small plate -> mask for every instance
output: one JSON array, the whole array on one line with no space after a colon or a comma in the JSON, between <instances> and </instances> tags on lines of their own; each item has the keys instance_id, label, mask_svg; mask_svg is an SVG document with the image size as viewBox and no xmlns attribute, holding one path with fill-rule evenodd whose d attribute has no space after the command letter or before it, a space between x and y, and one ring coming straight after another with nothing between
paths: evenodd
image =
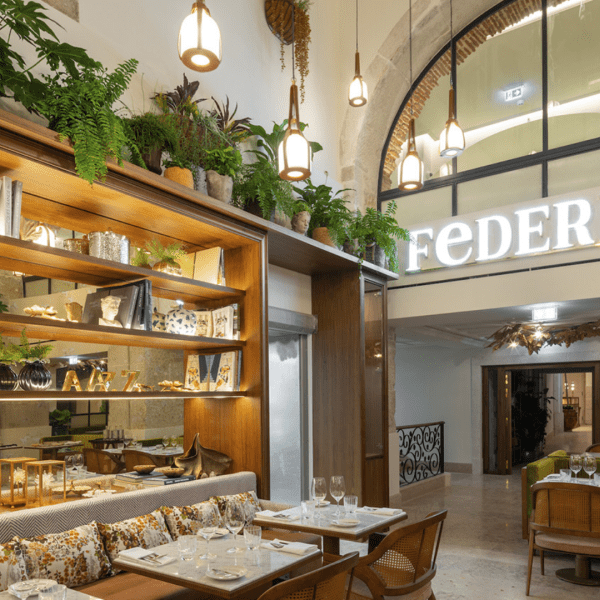
<instances>
[{"instance_id":1,"label":"small plate","mask_svg":"<svg viewBox=\"0 0 600 600\"><path fill-rule=\"evenodd\" d=\"M53 586L57 583L55 580L43 579L32 579L32 580L17 582L8 587L8 591L13 595L19 598L25 598L35 596L38 594L38 590Z\"/></svg>"},{"instance_id":2,"label":"small plate","mask_svg":"<svg viewBox=\"0 0 600 600\"><path fill-rule=\"evenodd\" d=\"M360 524L360 520L354 519L340 519L336 521L332 521L332 525L339 527L354 527Z\"/></svg>"},{"instance_id":3,"label":"small plate","mask_svg":"<svg viewBox=\"0 0 600 600\"><path fill-rule=\"evenodd\" d=\"M226 567L222 570L216 569L216 571L211 570L207 572L207 576L213 579L224 581L235 580L240 578L244 576L248 572L246 568L240 567L236 567L232 566L230 567Z\"/></svg>"},{"instance_id":4,"label":"small plate","mask_svg":"<svg viewBox=\"0 0 600 600\"><path fill-rule=\"evenodd\" d=\"M219 538L224 536L228 534L229 532L227 529L223 528L218 528L220 529L216 529L213 535L213 539Z\"/></svg>"},{"instance_id":5,"label":"small plate","mask_svg":"<svg viewBox=\"0 0 600 600\"><path fill-rule=\"evenodd\" d=\"M316 502L315 504L315 508L322 508L327 506L330 505L330 501L324 500L322 500L319 506Z\"/></svg>"}]
</instances>

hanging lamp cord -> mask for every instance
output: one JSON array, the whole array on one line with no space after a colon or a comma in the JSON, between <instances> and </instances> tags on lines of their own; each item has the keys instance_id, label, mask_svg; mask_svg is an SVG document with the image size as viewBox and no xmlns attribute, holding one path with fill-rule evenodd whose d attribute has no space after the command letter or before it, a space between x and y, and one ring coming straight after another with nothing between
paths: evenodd
<instances>
[{"instance_id":1,"label":"hanging lamp cord","mask_svg":"<svg viewBox=\"0 0 600 600\"><path fill-rule=\"evenodd\" d=\"M358 53L358 0L356 0L356 50Z\"/></svg>"},{"instance_id":2,"label":"hanging lamp cord","mask_svg":"<svg viewBox=\"0 0 600 600\"><path fill-rule=\"evenodd\" d=\"M450 78L450 84L452 88L453 86L452 61L452 55L453 33L453 13L452 0L450 0L450 31L451 35L450 44L451 57Z\"/></svg>"},{"instance_id":3,"label":"hanging lamp cord","mask_svg":"<svg viewBox=\"0 0 600 600\"><path fill-rule=\"evenodd\" d=\"M409 57L410 63L410 82L411 88L413 84L412 63L412 0L410 0L409 5L409 53L410 59ZM413 115L414 90L411 94L411 119Z\"/></svg>"},{"instance_id":4,"label":"hanging lamp cord","mask_svg":"<svg viewBox=\"0 0 600 600\"><path fill-rule=\"evenodd\" d=\"M292 79L295 84L295 80L296 82L295 75L295 5L296 4L292 3L292 65L293 75Z\"/></svg>"}]
</instances>

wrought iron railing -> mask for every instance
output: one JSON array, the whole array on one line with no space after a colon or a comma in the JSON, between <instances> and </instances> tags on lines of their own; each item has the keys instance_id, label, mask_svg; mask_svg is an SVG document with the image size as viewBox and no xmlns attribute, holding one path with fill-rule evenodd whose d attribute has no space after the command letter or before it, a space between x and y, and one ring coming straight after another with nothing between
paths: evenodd
<instances>
[{"instance_id":1,"label":"wrought iron railing","mask_svg":"<svg viewBox=\"0 0 600 600\"><path fill-rule=\"evenodd\" d=\"M397 427L399 438L400 460L400 487L405 486L439 474L444 473L444 421L430 423Z\"/></svg>"}]
</instances>

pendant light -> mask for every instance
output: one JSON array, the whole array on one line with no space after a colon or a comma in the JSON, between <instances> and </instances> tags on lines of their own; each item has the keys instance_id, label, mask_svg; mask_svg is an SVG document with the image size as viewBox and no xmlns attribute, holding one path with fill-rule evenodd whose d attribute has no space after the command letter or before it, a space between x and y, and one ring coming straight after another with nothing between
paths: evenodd
<instances>
[{"instance_id":1,"label":"pendant light","mask_svg":"<svg viewBox=\"0 0 600 600\"><path fill-rule=\"evenodd\" d=\"M307 179L311 174L311 150L310 145L303 135L300 126L298 91L295 77L294 42L296 33L292 30L292 67L293 73L290 91L290 106L287 130L278 150L279 175L281 179L292 181L299 181Z\"/></svg>"},{"instance_id":2,"label":"pendant light","mask_svg":"<svg viewBox=\"0 0 600 600\"><path fill-rule=\"evenodd\" d=\"M355 65L355 75L349 87L349 102L351 106L356 107L364 106L368 100L368 91L366 82L364 82L360 73L360 58L358 48L358 0L356 0L356 42Z\"/></svg>"},{"instance_id":3,"label":"pendant light","mask_svg":"<svg viewBox=\"0 0 600 600\"><path fill-rule=\"evenodd\" d=\"M439 153L441 157L455 157L461 155L465 148L465 136L457 121L455 113L455 94L452 77L452 66L451 68L449 102L449 117L446 123L445 127L440 136ZM452 0L450 0L450 21L451 47L453 39L452 12Z\"/></svg>"},{"instance_id":4,"label":"pendant light","mask_svg":"<svg viewBox=\"0 0 600 600\"><path fill-rule=\"evenodd\" d=\"M181 61L189 68L195 71L206 72L216 69L220 64L222 57L221 35L218 25L211 16L203 0L199 0L193 4L191 12L184 20L180 29L178 43L178 51Z\"/></svg>"},{"instance_id":5,"label":"pendant light","mask_svg":"<svg viewBox=\"0 0 600 600\"><path fill-rule=\"evenodd\" d=\"M415 120L413 116L413 94L411 94L411 104L410 108L411 116L408 128L407 143L407 154L401 164L399 189L402 191L415 191L423 188L424 172L424 164L417 153L415 134ZM413 81L412 68L412 0L409 2L409 39L410 61L410 78L411 86Z\"/></svg>"}]
</instances>

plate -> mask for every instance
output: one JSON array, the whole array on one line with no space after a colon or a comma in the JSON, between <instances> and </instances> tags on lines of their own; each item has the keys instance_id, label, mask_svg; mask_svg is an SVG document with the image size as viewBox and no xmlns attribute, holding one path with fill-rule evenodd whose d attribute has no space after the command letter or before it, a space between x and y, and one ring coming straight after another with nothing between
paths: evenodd
<instances>
[{"instance_id":1,"label":"plate","mask_svg":"<svg viewBox=\"0 0 600 600\"><path fill-rule=\"evenodd\" d=\"M213 535L213 539L222 537L228 534L229 532L227 529L223 528L218 528L220 529L216 529Z\"/></svg>"},{"instance_id":2,"label":"plate","mask_svg":"<svg viewBox=\"0 0 600 600\"><path fill-rule=\"evenodd\" d=\"M315 508L322 508L327 506L330 505L330 501L324 500L322 500L319 505L315 503Z\"/></svg>"},{"instance_id":3,"label":"plate","mask_svg":"<svg viewBox=\"0 0 600 600\"><path fill-rule=\"evenodd\" d=\"M38 590L53 586L57 583L55 580L43 579L32 579L32 580L17 582L8 587L8 591L19 598L25 598L38 595Z\"/></svg>"},{"instance_id":4,"label":"plate","mask_svg":"<svg viewBox=\"0 0 600 600\"><path fill-rule=\"evenodd\" d=\"M224 581L234 580L242 577L248 572L246 568L241 567L227 566L222 571L217 568L214 570L207 571L207 576L213 579Z\"/></svg>"},{"instance_id":5,"label":"plate","mask_svg":"<svg viewBox=\"0 0 600 600\"><path fill-rule=\"evenodd\" d=\"M336 521L332 521L332 525L339 527L354 527L361 523L360 522L360 521L356 519L340 519Z\"/></svg>"}]
</instances>

